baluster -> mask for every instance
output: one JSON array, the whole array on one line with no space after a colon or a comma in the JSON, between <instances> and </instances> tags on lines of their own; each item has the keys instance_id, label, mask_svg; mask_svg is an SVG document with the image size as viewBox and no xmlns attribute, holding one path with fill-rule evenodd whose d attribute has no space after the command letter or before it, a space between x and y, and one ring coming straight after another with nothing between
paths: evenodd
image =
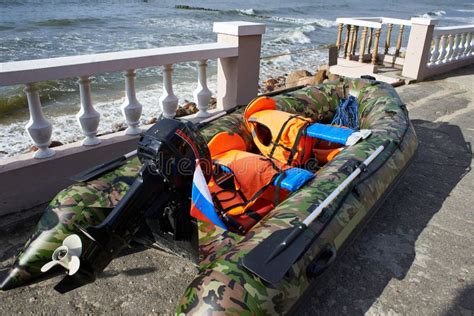
<instances>
[{"instance_id":1,"label":"baluster","mask_svg":"<svg viewBox=\"0 0 474 316\"><path fill-rule=\"evenodd\" d=\"M470 57L471 53L472 53L473 41L472 33L470 32L468 32L467 35L466 43L466 47L465 54L464 52L465 57Z\"/></svg>"},{"instance_id":2,"label":"baluster","mask_svg":"<svg viewBox=\"0 0 474 316\"><path fill-rule=\"evenodd\" d=\"M461 59L463 56L464 51L464 47L465 37L466 39L465 33L460 33L458 34L459 40L459 44L455 46L457 46L457 50L456 57L455 55L456 60Z\"/></svg>"},{"instance_id":3,"label":"baluster","mask_svg":"<svg viewBox=\"0 0 474 316\"><path fill-rule=\"evenodd\" d=\"M126 94L124 102L121 107L122 114L126 123L128 126L124 134L131 135L136 135L141 133L141 129L139 127L139 122L142 112L142 106L138 100L137 101L135 86L135 80L136 74L135 70L131 69L124 74L125 80L125 86Z\"/></svg>"},{"instance_id":4,"label":"baluster","mask_svg":"<svg viewBox=\"0 0 474 316\"><path fill-rule=\"evenodd\" d=\"M338 32L336 44L338 53L339 53L340 48L342 39L342 35L343 29L344 24L343 23L339 23L338 26Z\"/></svg>"},{"instance_id":5,"label":"baluster","mask_svg":"<svg viewBox=\"0 0 474 316\"><path fill-rule=\"evenodd\" d=\"M52 125L44 116L42 111L40 97L36 83L27 83L24 91L27 96L28 104L30 115L30 119L25 128L38 150L33 155L33 157L38 159L47 158L55 155L55 151L47 147L51 144Z\"/></svg>"},{"instance_id":6,"label":"baluster","mask_svg":"<svg viewBox=\"0 0 474 316\"><path fill-rule=\"evenodd\" d=\"M81 76L79 82L80 92L80 96L81 108L76 117L83 131L83 134L87 137L82 141L82 145L87 146L92 146L101 143L101 139L98 139L96 135L100 120L100 115L94 108L92 103L91 92L90 80L88 76Z\"/></svg>"},{"instance_id":7,"label":"baluster","mask_svg":"<svg viewBox=\"0 0 474 316\"><path fill-rule=\"evenodd\" d=\"M207 67L207 60L203 60L199 62L198 73L198 86L193 94L196 105L199 110L196 116L202 118L211 116L209 115L211 114L207 112L212 94L207 85L207 77L206 73Z\"/></svg>"},{"instance_id":8,"label":"baluster","mask_svg":"<svg viewBox=\"0 0 474 316\"><path fill-rule=\"evenodd\" d=\"M462 33L462 37L460 47L460 53L459 51L458 59L461 59L465 57L466 55L467 45L468 33Z\"/></svg>"},{"instance_id":9,"label":"baluster","mask_svg":"<svg viewBox=\"0 0 474 316\"><path fill-rule=\"evenodd\" d=\"M359 55L359 62L363 62L364 58L364 55L366 47L366 43L367 37L368 27L364 27L361 34L361 39Z\"/></svg>"},{"instance_id":10,"label":"baluster","mask_svg":"<svg viewBox=\"0 0 474 316\"><path fill-rule=\"evenodd\" d=\"M352 41L353 41L352 45L353 43L352 50L352 54L350 55L354 56L356 54L358 38L358 34L359 26L355 26L355 28L354 35Z\"/></svg>"},{"instance_id":11,"label":"baluster","mask_svg":"<svg viewBox=\"0 0 474 316\"><path fill-rule=\"evenodd\" d=\"M377 62L378 56L378 50L379 42L381 31L381 29L377 29L375 34L375 38L374 47L373 49L371 62L374 66Z\"/></svg>"},{"instance_id":12,"label":"baluster","mask_svg":"<svg viewBox=\"0 0 474 316\"><path fill-rule=\"evenodd\" d=\"M387 23L387 31L386 38L385 49L384 54L388 54L391 43L391 35L393 27L393 24L389 23L388 25Z\"/></svg>"},{"instance_id":13,"label":"baluster","mask_svg":"<svg viewBox=\"0 0 474 316\"><path fill-rule=\"evenodd\" d=\"M448 37L448 45L447 49L448 51L446 55L446 62L453 60L454 48L455 39L455 35L451 34L449 34Z\"/></svg>"},{"instance_id":14,"label":"baluster","mask_svg":"<svg viewBox=\"0 0 474 316\"><path fill-rule=\"evenodd\" d=\"M173 68L171 64L167 64L164 68L163 81L163 94L159 99L159 103L161 107L163 115L167 118L172 118L176 115L176 111L178 106L178 99L173 91L172 84L172 74Z\"/></svg>"},{"instance_id":15,"label":"baluster","mask_svg":"<svg viewBox=\"0 0 474 316\"><path fill-rule=\"evenodd\" d=\"M400 25L399 33L398 35L396 47L395 56L398 57L399 57L399 55L402 43L404 29L404 25Z\"/></svg>"},{"instance_id":16,"label":"baluster","mask_svg":"<svg viewBox=\"0 0 474 316\"><path fill-rule=\"evenodd\" d=\"M368 43L367 52L370 56L371 53L372 46L373 32L373 28L370 28L369 35L369 39Z\"/></svg>"},{"instance_id":17,"label":"baluster","mask_svg":"<svg viewBox=\"0 0 474 316\"><path fill-rule=\"evenodd\" d=\"M453 48L453 52L451 58L453 61L457 59L459 52L459 47L461 36L461 34L460 33L456 33L455 35L454 33Z\"/></svg>"},{"instance_id":18,"label":"baluster","mask_svg":"<svg viewBox=\"0 0 474 316\"><path fill-rule=\"evenodd\" d=\"M447 52L446 45L447 47L446 35L442 35L440 38L440 42L439 45L440 49L439 52L439 56L436 62L437 65L444 63Z\"/></svg>"},{"instance_id":19,"label":"baluster","mask_svg":"<svg viewBox=\"0 0 474 316\"><path fill-rule=\"evenodd\" d=\"M349 43L350 41L351 25L346 25L346 33L344 45L344 58L346 58L348 54Z\"/></svg>"},{"instance_id":20,"label":"baluster","mask_svg":"<svg viewBox=\"0 0 474 316\"><path fill-rule=\"evenodd\" d=\"M353 41L355 30L355 26L351 24L350 33L348 50L346 58L347 60L351 60L352 59L353 51Z\"/></svg>"},{"instance_id":21,"label":"baluster","mask_svg":"<svg viewBox=\"0 0 474 316\"><path fill-rule=\"evenodd\" d=\"M433 48L431 52L431 56L428 65L432 65L435 64L438 58L439 54L439 50L440 36L435 36L433 40Z\"/></svg>"}]
</instances>

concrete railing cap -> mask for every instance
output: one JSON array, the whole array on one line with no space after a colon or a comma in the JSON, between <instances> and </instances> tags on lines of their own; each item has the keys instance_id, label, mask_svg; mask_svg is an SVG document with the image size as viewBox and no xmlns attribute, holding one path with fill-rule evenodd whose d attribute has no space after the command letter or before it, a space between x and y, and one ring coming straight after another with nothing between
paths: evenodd
<instances>
[{"instance_id":1,"label":"concrete railing cap","mask_svg":"<svg viewBox=\"0 0 474 316\"><path fill-rule=\"evenodd\" d=\"M418 17L413 17L411 18L411 22L412 24L425 25L435 25L440 21L437 19L426 18Z\"/></svg>"},{"instance_id":2,"label":"concrete railing cap","mask_svg":"<svg viewBox=\"0 0 474 316\"><path fill-rule=\"evenodd\" d=\"M215 22L213 25L213 32L237 36L241 36L260 35L265 33L265 24L261 23L257 23L242 21L233 21L229 22Z\"/></svg>"}]
</instances>

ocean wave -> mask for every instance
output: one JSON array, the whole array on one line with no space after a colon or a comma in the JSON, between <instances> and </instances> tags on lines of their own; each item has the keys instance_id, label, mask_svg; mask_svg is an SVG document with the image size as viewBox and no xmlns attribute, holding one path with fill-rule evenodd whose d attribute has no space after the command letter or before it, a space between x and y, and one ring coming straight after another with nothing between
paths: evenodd
<instances>
[{"instance_id":1,"label":"ocean wave","mask_svg":"<svg viewBox=\"0 0 474 316\"><path fill-rule=\"evenodd\" d=\"M103 22L99 19L95 18L84 18L70 19L64 18L66 19L51 19L40 21L33 23L37 26L47 27L66 26L80 25L87 24L97 24Z\"/></svg>"},{"instance_id":2,"label":"ocean wave","mask_svg":"<svg viewBox=\"0 0 474 316\"><path fill-rule=\"evenodd\" d=\"M7 114L27 107L28 105L26 95L23 90L25 86L19 85L17 86L13 86L5 87L0 90L0 114ZM37 84L41 102L43 103L55 100L58 96L64 96L65 94L78 91L74 87L75 81L71 80L65 80L63 81L44 81Z\"/></svg>"},{"instance_id":3,"label":"ocean wave","mask_svg":"<svg viewBox=\"0 0 474 316\"><path fill-rule=\"evenodd\" d=\"M271 20L278 22L303 25L314 25L320 27L329 28L337 25L336 20L329 20L321 18L305 18L283 17L269 14L269 11L262 10L258 10L254 8L241 9L225 10L211 9L213 8L196 7L185 5L176 5L175 8L178 9L204 11L219 12L223 14L234 14L247 16L257 18Z\"/></svg>"},{"instance_id":4,"label":"ocean wave","mask_svg":"<svg viewBox=\"0 0 474 316\"><path fill-rule=\"evenodd\" d=\"M280 36L275 39L274 42L282 43L287 44L307 44L311 43L311 39L306 35L304 31L300 30L295 30L288 32L284 33Z\"/></svg>"},{"instance_id":5,"label":"ocean wave","mask_svg":"<svg viewBox=\"0 0 474 316\"><path fill-rule=\"evenodd\" d=\"M279 17L275 16L270 18L276 21L292 23L296 24L309 25L313 25L326 28L331 28L329 27L337 26L337 24L335 20L329 20L321 18L299 18Z\"/></svg>"},{"instance_id":6,"label":"ocean wave","mask_svg":"<svg viewBox=\"0 0 474 316\"><path fill-rule=\"evenodd\" d=\"M426 13L418 15L421 16L419 17L426 18L441 17L446 15L446 11L442 10L438 10L436 11L430 11Z\"/></svg>"}]
</instances>

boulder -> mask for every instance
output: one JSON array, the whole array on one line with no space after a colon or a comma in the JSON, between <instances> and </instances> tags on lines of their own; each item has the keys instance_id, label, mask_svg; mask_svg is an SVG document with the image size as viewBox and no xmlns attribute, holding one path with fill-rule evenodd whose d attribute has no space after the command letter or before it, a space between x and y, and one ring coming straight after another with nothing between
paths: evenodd
<instances>
[{"instance_id":1,"label":"boulder","mask_svg":"<svg viewBox=\"0 0 474 316\"><path fill-rule=\"evenodd\" d=\"M278 81L278 80L274 78L272 78L265 80L263 83L264 88L264 92L270 92L274 90L279 82Z\"/></svg>"},{"instance_id":2,"label":"boulder","mask_svg":"<svg viewBox=\"0 0 474 316\"><path fill-rule=\"evenodd\" d=\"M113 132L116 132L125 130L127 128L127 124L124 122L118 122L120 123L116 123L112 124L112 128Z\"/></svg>"},{"instance_id":3,"label":"boulder","mask_svg":"<svg viewBox=\"0 0 474 316\"><path fill-rule=\"evenodd\" d=\"M52 141L50 145L48 146L49 148L58 147L63 145L63 143L59 141ZM37 151L38 149L39 148L34 145L30 147L30 151L33 152Z\"/></svg>"},{"instance_id":4,"label":"boulder","mask_svg":"<svg viewBox=\"0 0 474 316\"><path fill-rule=\"evenodd\" d=\"M340 78L340 76L336 74L329 73L327 76L329 81L333 81L341 79Z\"/></svg>"},{"instance_id":5,"label":"boulder","mask_svg":"<svg viewBox=\"0 0 474 316\"><path fill-rule=\"evenodd\" d=\"M153 117L151 118L147 120L146 120L144 124L146 125L155 124L157 122L157 118L155 117Z\"/></svg>"},{"instance_id":6,"label":"boulder","mask_svg":"<svg viewBox=\"0 0 474 316\"><path fill-rule=\"evenodd\" d=\"M318 70L314 77L315 84L319 84L323 83L323 82L326 78L327 71L323 69L319 69L321 70Z\"/></svg>"},{"instance_id":7,"label":"boulder","mask_svg":"<svg viewBox=\"0 0 474 316\"><path fill-rule=\"evenodd\" d=\"M299 85L298 82L300 79L308 77L311 77L312 75L309 71L305 70L296 70L298 71L294 71L289 74L288 75L286 79L286 88L290 88Z\"/></svg>"}]
</instances>

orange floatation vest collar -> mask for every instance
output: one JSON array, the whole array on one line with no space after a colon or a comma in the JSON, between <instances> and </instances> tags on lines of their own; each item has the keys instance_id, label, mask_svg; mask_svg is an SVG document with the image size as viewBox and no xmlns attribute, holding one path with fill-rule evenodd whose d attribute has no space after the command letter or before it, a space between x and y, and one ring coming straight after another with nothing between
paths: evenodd
<instances>
[{"instance_id":1,"label":"orange floatation vest collar","mask_svg":"<svg viewBox=\"0 0 474 316\"><path fill-rule=\"evenodd\" d=\"M267 157L274 158L279 161L286 164L295 166L304 164L311 156L314 139L306 136L305 131L312 121L310 119L297 115L277 110L275 100L268 97L259 97L250 103L245 110L244 115L245 124L252 134L255 143L262 154Z\"/></svg>"}]
</instances>

